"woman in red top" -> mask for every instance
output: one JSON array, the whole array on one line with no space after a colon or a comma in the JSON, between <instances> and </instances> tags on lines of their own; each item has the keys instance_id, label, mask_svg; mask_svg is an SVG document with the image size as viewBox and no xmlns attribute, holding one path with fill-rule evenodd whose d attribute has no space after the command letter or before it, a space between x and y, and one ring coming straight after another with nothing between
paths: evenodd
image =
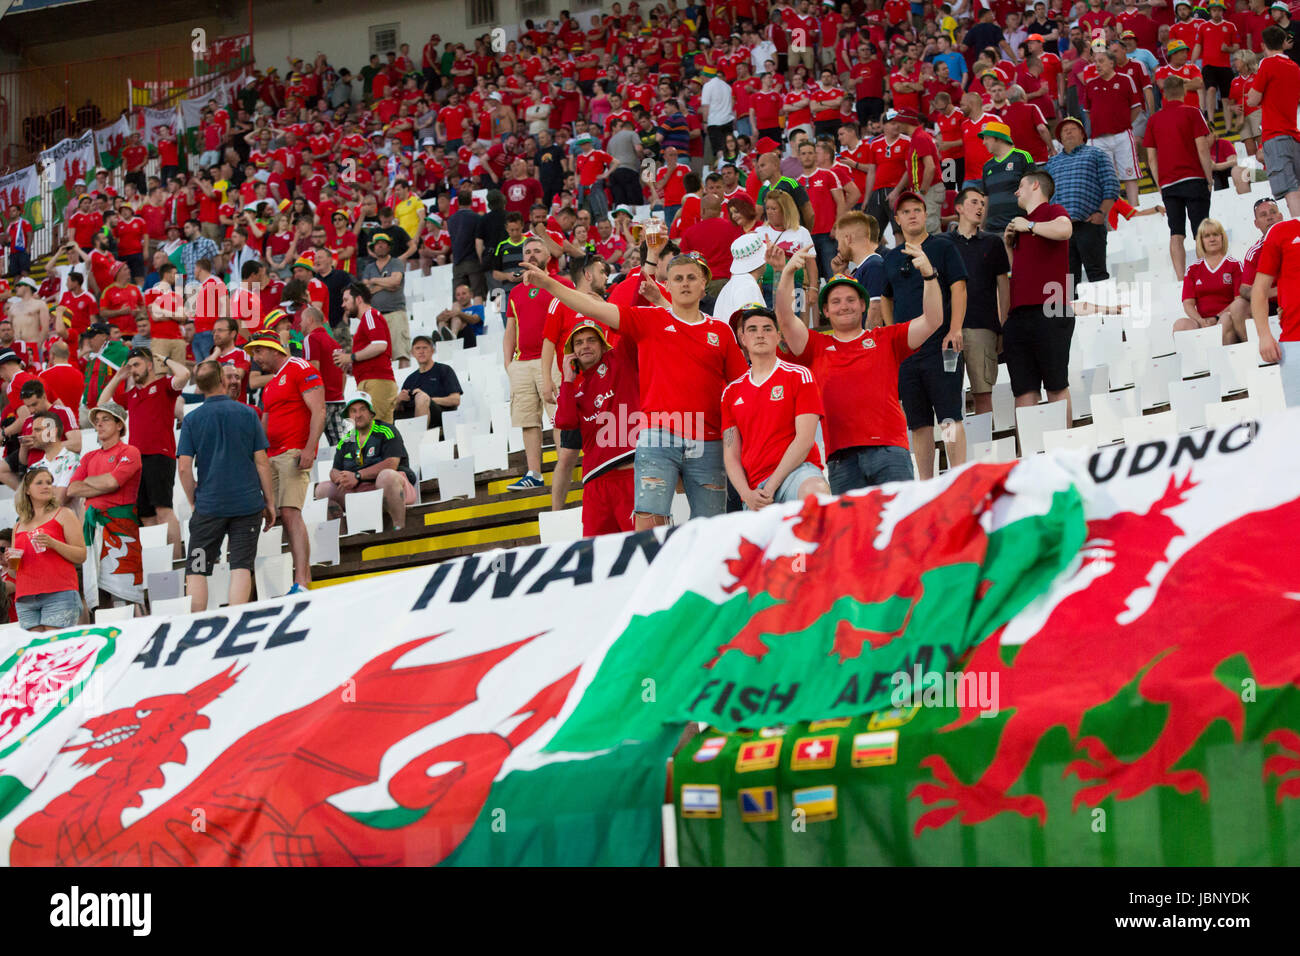
<instances>
[{"instance_id":1,"label":"woman in red top","mask_svg":"<svg viewBox=\"0 0 1300 956\"><path fill-rule=\"evenodd\" d=\"M19 626L27 631L49 631L74 626L80 618L82 609L77 572L87 555L81 524L73 511L57 504L53 475L48 469L33 466L25 475L15 499L17 517L12 548L6 550L6 563L16 574L15 600Z\"/></svg>"},{"instance_id":2,"label":"woman in red top","mask_svg":"<svg viewBox=\"0 0 1300 956\"><path fill-rule=\"evenodd\" d=\"M1183 305L1186 315L1174 323L1174 331L1186 331L1220 325L1224 328L1226 340L1233 329L1229 318L1230 308L1242 283L1242 266L1239 261L1227 255L1228 241L1225 228L1218 221L1207 218L1201 222L1196 234L1196 249L1199 258L1187 268L1183 283ZM1225 344L1235 341L1234 335Z\"/></svg>"},{"instance_id":3,"label":"woman in red top","mask_svg":"<svg viewBox=\"0 0 1300 956\"><path fill-rule=\"evenodd\" d=\"M294 242L294 236L288 215L281 214L276 218L274 231L268 237L266 243L266 256L269 264L282 278L288 276L293 258Z\"/></svg>"}]
</instances>

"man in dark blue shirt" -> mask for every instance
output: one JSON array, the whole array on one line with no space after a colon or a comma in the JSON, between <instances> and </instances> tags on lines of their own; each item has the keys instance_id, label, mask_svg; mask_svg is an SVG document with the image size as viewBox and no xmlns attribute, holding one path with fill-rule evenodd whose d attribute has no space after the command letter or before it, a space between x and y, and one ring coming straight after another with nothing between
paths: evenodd
<instances>
[{"instance_id":1,"label":"man in dark blue shirt","mask_svg":"<svg viewBox=\"0 0 1300 956\"><path fill-rule=\"evenodd\" d=\"M229 605L246 603L251 595L253 570L260 524L269 530L276 518L267 437L254 409L230 398L225 391L222 365L211 359L198 364L195 379L205 401L184 417L177 449L179 478L192 508L186 587L195 611L206 609L208 597L207 579L220 557L223 538L228 540L230 574Z\"/></svg>"},{"instance_id":2,"label":"man in dark blue shirt","mask_svg":"<svg viewBox=\"0 0 1300 956\"><path fill-rule=\"evenodd\" d=\"M942 324L919 349L901 363L899 377L899 396L908 423L920 481L934 477L934 421L942 423L950 467L965 463L961 366L962 330L966 308L966 270L955 244L926 232L924 199L916 192L902 192L894 208L904 244L919 244L936 270L944 304ZM924 281L901 245L884 255L884 285L881 302L885 325L908 321L923 314ZM955 370L945 370L942 351L957 351Z\"/></svg>"},{"instance_id":3,"label":"man in dark blue shirt","mask_svg":"<svg viewBox=\"0 0 1300 956\"><path fill-rule=\"evenodd\" d=\"M444 409L451 410L459 407L462 390L454 369L447 365L434 362L434 345L431 338L421 335L412 340L412 357L417 361L417 368L407 376L397 396L394 418L410 418L426 415L430 429L440 426Z\"/></svg>"}]
</instances>

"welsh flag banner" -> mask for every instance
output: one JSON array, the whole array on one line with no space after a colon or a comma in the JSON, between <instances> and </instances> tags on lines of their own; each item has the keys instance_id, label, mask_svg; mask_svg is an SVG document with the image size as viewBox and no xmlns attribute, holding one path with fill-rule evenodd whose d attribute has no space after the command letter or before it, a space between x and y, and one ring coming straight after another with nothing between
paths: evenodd
<instances>
[{"instance_id":1,"label":"welsh flag banner","mask_svg":"<svg viewBox=\"0 0 1300 956\"><path fill-rule=\"evenodd\" d=\"M489 554L322 590L311 595L168 619L125 622L110 658L101 661L108 636L96 629L58 640L70 644L24 644L15 664L0 671L1 725L21 742L0 759L0 858L14 865L651 865L658 862L667 761L681 728L659 727L647 741L598 752L542 753L581 664L604 635L591 625L624 604L661 544L653 532ZM127 661L92 708L65 702L59 691L82 683L90 668Z\"/></svg>"},{"instance_id":2,"label":"welsh flag banner","mask_svg":"<svg viewBox=\"0 0 1300 956\"><path fill-rule=\"evenodd\" d=\"M1074 557L1084 537L1082 504L1075 482L1087 475L1041 456L1019 465L974 466L926 483L914 482L686 525L674 535L613 633L606 652L589 660L578 680L584 691L553 745L565 749L612 746L624 737L637 740L658 722L697 720L730 730L773 722L860 714L886 705L894 673L943 668L1025 608ZM638 695L645 679L659 688L655 708L645 707Z\"/></svg>"},{"instance_id":3,"label":"welsh flag banner","mask_svg":"<svg viewBox=\"0 0 1300 956\"><path fill-rule=\"evenodd\" d=\"M1132 447L1102 449L1088 463L1093 481L1082 482L1088 538L1067 572L1042 596L956 665L896 683L890 701L869 715L796 723L765 720L741 733L709 728L674 760L674 789L679 809L679 857L682 864L1126 865L1295 865L1300 862L1300 575L1292 530L1300 520L1299 410L1286 416Z\"/></svg>"},{"instance_id":4,"label":"welsh flag banner","mask_svg":"<svg viewBox=\"0 0 1300 956\"><path fill-rule=\"evenodd\" d=\"M99 165L111 170L120 165L122 151L133 128L131 122L125 114L115 122L101 129L95 130L95 141Z\"/></svg>"},{"instance_id":5,"label":"welsh flag banner","mask_svg":"<svg viewBox=\"0 0 1300 956\"><path fill-rule=\"evenodd\" d=\"M157 144L162 138L160 134L164 130L175 130L177 121L177 112L175 108L157 109L147 107L139 110L139 122L143 142L150 149L151 155L157 155Z\"/></svg>"},{"instance_id":6,"label":"welsh flag banner","mask_svg":"<svg viewBox=\"0 0 1300 956\"><path fill-rule=\"evenodd\" d=\"M94 180L94 171L97 159L93 130L89 130L76 139L65 139L39 154L42 169L47 171L52 189L52 210L49 218L53 221L59 221L63 209L71 195L73 185L78 182L88 184Z\"/></svg>"},{"instance_id":7,"label":"welsh flag banner","mask_svg":"<svg viewBox=\"0 0 1300 956\"><path fill-rule=\"evenodd\" d=\"M0 178L0 207L6 210L14 204L23 209L23 217L32 222L34 229L38 230L43 226L44 218L40 201L40 178L36 165L32 165Z\"/></svg>"}]
</instances>

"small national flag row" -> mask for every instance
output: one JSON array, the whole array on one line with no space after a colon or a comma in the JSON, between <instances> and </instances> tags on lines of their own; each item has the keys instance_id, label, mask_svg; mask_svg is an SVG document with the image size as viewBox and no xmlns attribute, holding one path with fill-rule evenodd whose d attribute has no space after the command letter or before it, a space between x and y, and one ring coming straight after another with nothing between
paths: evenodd
<instances>
[{"instance_id":1,"label":"small national flag row","mask_svg":"<svg viewBox=\"0 0 1300 956\"><path fill-rule=\"evenodd\" d=\"M801 773L812 771L833 771L837 768L869 768L898 762L899 728L912 719L918 708L889 709L857 718L838 718L791 726L780 725L722 735L710 727L677 758L695 764L714 764L722 757L726 775ZM788 790L791 810L809 823L835 819L838 811L838 789L835 784L810 781L808 786L780 787L782 793ZM679 787L680 813L683 818L718 819L724 815L723 787L718 784L684 782ZM772 785L737 786L734 799L743 823L775 822L778 818L778 785Z\"/></svg>"}]
</instances>

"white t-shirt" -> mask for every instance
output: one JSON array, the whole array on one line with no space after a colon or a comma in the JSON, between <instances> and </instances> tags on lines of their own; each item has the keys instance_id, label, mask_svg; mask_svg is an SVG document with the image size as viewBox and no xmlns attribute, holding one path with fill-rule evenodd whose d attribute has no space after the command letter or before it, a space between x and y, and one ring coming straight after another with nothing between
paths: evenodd
<instances>
[{"instance_id":1,"label":"white t-shirt","mask_svg":"<svg viewBox=\"0 0 1300 956\"><path fill-rule=\"evenodd\" d=\"M31 466L45 468L51 472L55 487L67 487L80 459L80 455L65 446L53 459L46 456Z\"/></svg>"},{"instance_id":2,"label":"white t-shirt","mask_svg":"<svg viewBox=\"0 0 1300 956\"><path fill-rule=\"evenodd\" d=\"M760 304L764 303L761 287L751 274L732 275L716 297L712 312L715 317L729 323L734 312L745 306L756 303Z\"/></svg>"},{"instance_id":3,"label":"white t-shirt","mask_svg":"<svg viewBox=\"0 0 1300 956\"><path fill-rule=\"evenodd\" d=\"M700 103L701 107L708 107L707 126L721 126L735 121L734 99L730 85L720 77L713 77L702 87Z\"/></svg>"},{"instance_id":4,"label":"white t-shirt","mask_svg":"<svg viewBox=\"0 0 1300 956\"><path fill-rule=\"evenodd\" d=\"M769 244L778 246L789 255L814 244L811 234L803 225L793 229L778 230L767 224L763 224L754 231Z\"/></svg>"}]
</instances>

